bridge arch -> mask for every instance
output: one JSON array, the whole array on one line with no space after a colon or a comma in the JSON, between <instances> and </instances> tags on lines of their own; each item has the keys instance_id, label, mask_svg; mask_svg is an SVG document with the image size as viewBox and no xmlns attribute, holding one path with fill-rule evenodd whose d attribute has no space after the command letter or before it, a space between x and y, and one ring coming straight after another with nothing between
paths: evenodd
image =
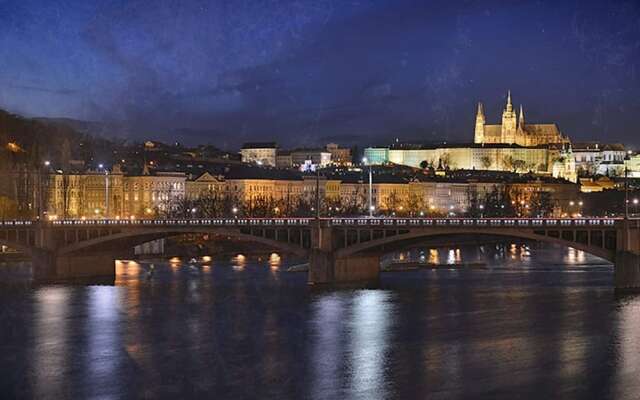
<instances>
[{"instance_id":1,"label":"bridge arch","mask_svg":"<svg viewBox=\"0 0 640 400\"><path fill-rule=\"evenodd\" d=\"M290 253L299 256L307 256L308 250L299 245L294 244L272 239L240 232L238 229L228 228L213 228L198 227L180 228L163 227L161 228L152 228L125 230L115 233L72 243L60 248L57 253L60 255L71 255L87 251L112 250L115 248L132 248L137 245L154 240L187 234L207 234L225 236L243 242L261 244L282 252Z\"/></svg>"},{"instance_id":2,"label":"bridge arch","mask_svg":"<svg viewBox=\"0 0 640 400\"><path fill-rule=\"evenodd\" d=\"M410 230L409 232L372 240L351 245L336 251L336 258L346 258L356 255L365 254L389 245L399 246L419 239L442 236L455 236L464 235L487 236L532 240L538 242L559 244L567 247L571 247L604 259L610 262L614 262L615 255L615 251L600 247L586 244L574 241L565 240L561 238L537 234L532 231L516 229L504 229L506 228L494 229L489 228L483 229L463 229L459 228L451 229L441 228L443 229L417 230Z\"/></svg>"}]
</instances>

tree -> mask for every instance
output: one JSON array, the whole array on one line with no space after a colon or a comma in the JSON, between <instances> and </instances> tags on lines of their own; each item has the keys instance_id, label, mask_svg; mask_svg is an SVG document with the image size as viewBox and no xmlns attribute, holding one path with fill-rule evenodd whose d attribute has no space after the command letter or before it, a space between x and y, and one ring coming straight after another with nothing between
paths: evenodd
<instances>
[{"instance_id":1,"label":"tree","mask_svg":"<svg viewBox=\"0 0 640 400\"><path fill-rule=\"evenodd\" d=\"M482 157L481 158L481 164L483 168L483 169L487 170L491 167L492 163L492 161L490 157L488 156L484 156Z\"/></svg>"},{"instance_id":2,"label":"tree","mask_svg":"<svg viewBox=\"0 0 640 400\"><path fill-rule=\"evenodd\" d=\"M424 208L424 202L422 197L415 193L411 192L408 197L406 203L406 211L412 216L419 214Z\"/></svg>"},{"instance_id":3,"label":"tree","mask_svg":"<svg viewBox=\"0 0 640 400\"><path fill-rule=\"evenodd\" d=\"M547 191L537 191L531 196L530 201L530 207L531 215L537 217L545 217L549 216L553 214L553 207L551 193Z\"/></svg>"},{"instance_id":4,"label":"tree","mask_svg":"<svg viewBox=\"0 0 640 400\"><path fill-rule=\"evenodd\" d=\"M398 211L402 204L401 205L402 202L400 198L395 190L392 190L385 200L384 203L385 210L389 213L392 213Z\"/></svg>"},{"instance_id":5,"label":"tree","mask_svg":"<svg viewBox=\"0 0 640 400\"><path fill-rule=\"evenodd\" d=\"M486 193L482 202L484 206L484 217L509 217L515 215L512 202L507 190L503 187L498 187L497 185L492 188L492 190Z\"/></svg>"},{"instance_id":6,"label":"tree","mask_svg":"<svg viewBox=\"0 0 640 400\"><path fill-rule=\"evenodd\" d=\"M421 169L423 169L423 170L428 168L429 166L429 162L425 160L424 160L420 162L420 165L419 163Z\"/></svg>"},{"instance_id":7,"label":"tree","mask_svg":"<svg viewBox=\"0 0 640 400\"><path fill-rule=\"evenodd\" d=\"M503 160L505 167L515 173L520 171L524 172L526 171L527 163L523 160L513 158L511 155L507 155L509 156L505 156L504 160Z\"/></svg>"},{"instance_id":8,"label":"tree","mask_svg":"<svg viewBox=\"0 0 640 400\"><path fill-rule=\"evenodd\" d=\"M467 214L469 217L476 218L482 215L484 211L480 207L480 200L478 194L477 187L469 185L467 188L467 199L468 205ZM484 204L482 207L484 208Z\"/></svg>"},{"instance_id":9,"label":"tree","mask_svg":"<svg viewBox=\"0 0 640 400\"><path fill-rule=\"evenodd\" d=\"M440 158L440 162L442 166L444 169L448 169L453 167L451 164L451 155L447 152L444 153L443 152Z\"/></svg>"}]
</instances>

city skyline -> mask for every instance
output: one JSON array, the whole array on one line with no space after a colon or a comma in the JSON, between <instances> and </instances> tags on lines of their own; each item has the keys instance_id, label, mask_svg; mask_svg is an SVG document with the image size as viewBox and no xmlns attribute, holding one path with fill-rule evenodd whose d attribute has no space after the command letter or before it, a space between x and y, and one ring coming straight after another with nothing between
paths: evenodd
<instances>
[{"instance_id":1,"label":"city skyline","mask_svg":"<svg viewBox=\"0 0 640 400\"><path fill-rule=\"evenodd\" d=\"M551 4L522 2L506 5L496 2L466 2L458 4L378 1L355 3L324 1L303 4L277 0L268 10L250 1L230 7L226 2L94 2L88 4L72 1L7 1L0 4L0 13L9 16L4 33L0 34L4 67L0 77L0 108L31 117L68 118L102 123L90 128L106 135L123 135L132 139L179 140L187 144L213 143L224 149L238 148L245 141L273 140L290 147L334 141L370 145L398 138L408 140L471 142L477 101L483 102L489 123L495 123L510 89L515 107L524 104L528 121L556 124L575 141L606 139L638 146L633 120L638 111L636 66L640 57L635 24L640 8L632 2L566 2Z\"/></svg>"}]
</instances>

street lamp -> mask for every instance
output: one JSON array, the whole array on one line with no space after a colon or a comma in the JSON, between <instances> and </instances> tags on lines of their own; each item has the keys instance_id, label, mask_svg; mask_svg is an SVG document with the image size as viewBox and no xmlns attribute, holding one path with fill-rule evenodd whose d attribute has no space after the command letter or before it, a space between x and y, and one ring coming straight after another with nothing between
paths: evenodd
<instances>
[{"instance_id":1,"label":"street lamp","mask_svg":"<svg viewBox=\"0 0 640 400\"><path fill-rule=\"evenodd\" d=\"M629 215L628 209L629 205L629 200L628 173L628 165L627 161L629 161L630 160L629 153L625 156L624 161L625 159L624 168L624 178L625 200L625 219L628 219Z\"/></svg>"},{"instance_id":2,"label":"street lamp","mask_svg":"<svg viewBox=\"0 0 640 400\"><path fill-rule=\"evenodd\" d=\"M235 218L237 216L238 208L234 206L232 209L232 212L234 215Z\"/></svg>"},{"instance_id":3,"label":"street lamp","mask_svg":"<svg viewBox=\"0 0 640 400\"><path fill-rule=\"evenodd\" d=\"M102 163L98 165L99 169L103 169L105 176L105 216L103 217L108 218L109 216L109 173L108 169L106 169Z\"/></svg>"},{"instance_id":4,"label":"street lamp","mask_svg":"<svg viewBox=\"0 0 640 400\"><path fill-rule=\"evenodd\" d=\"M38 173L37 180L38 180L37 184L38 184L37 190L38 190L37 194L38 214L38 219L42 219L45 212L45 208L43 204L44 201L42 193L43 189L41 167L38 167L37 171ZM48 161L44 161L43 165L48 169L50 165L50 161L46 160ZM47 175L48 177L48 172Z\"/></svg>"},{"instance_id":5,"label":"street lamp","mask_svg":"<svg viewBox=\"0 0 640 400\"><path fill-rule=\"evenodd\" d=\"M373 213L374 207L372 203L372 168L371 164L368 164L368 160L367 157L363 157L362 162L364 165L368 165L369 167L369 182L368 199L369 217L371 218L373 217Z\"/></svg>"}]
</instances>

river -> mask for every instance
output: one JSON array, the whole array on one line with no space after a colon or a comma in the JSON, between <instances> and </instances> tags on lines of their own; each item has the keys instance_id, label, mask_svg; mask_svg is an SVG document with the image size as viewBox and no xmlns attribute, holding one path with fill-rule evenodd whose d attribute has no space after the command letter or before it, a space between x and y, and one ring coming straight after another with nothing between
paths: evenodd
<instances>
[{"instance_id":1,"label":"river","mask_svg":"<svg viewBox=\"0 0 640 400\"><path fill-rule=\"evenodd\" d=\"M261 259L242 257L198 260L194 265L179 259L154 263L118 262L115 285L81 285L63 284L34 286L20 278L0 286L0 397L44 399L196 398L247 399L639 399L640 395L640 297L618 297L612 289L613 266L582 252L559 247L504 243L484 246L418 248L391 256L394 260L423 256L446 267L382 273L378 284L366 287L308 287L305 273L285 271L292 262L275 254ZM460 268L460 262L483 260L485 268Z\"/></svg>"}]
</instances>

